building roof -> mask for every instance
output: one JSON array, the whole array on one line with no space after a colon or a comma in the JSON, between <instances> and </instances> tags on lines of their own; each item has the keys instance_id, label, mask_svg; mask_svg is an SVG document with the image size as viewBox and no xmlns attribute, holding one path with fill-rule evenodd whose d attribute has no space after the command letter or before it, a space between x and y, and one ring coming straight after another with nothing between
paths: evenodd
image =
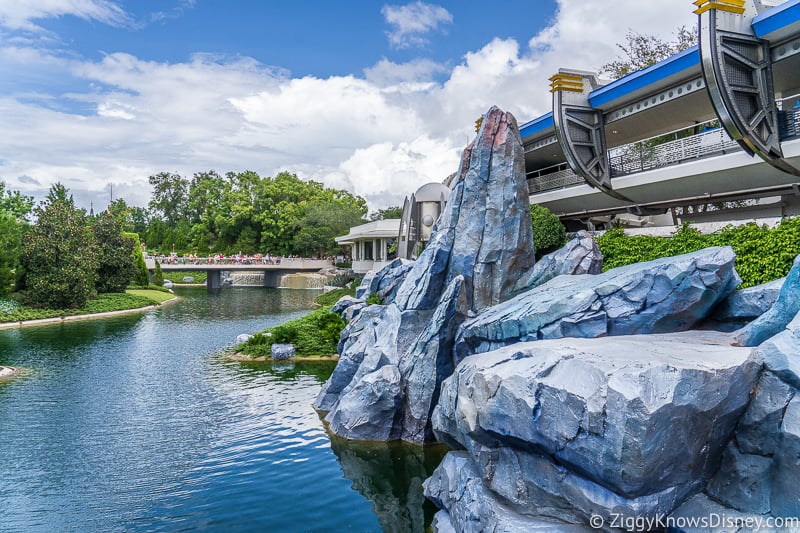
<instances>
[{"instance_id":1,"label":"building roof","mask_svg":"<svg viewBox=\"0 0 800 533\"><path fill-rule=\"evenodd\" d=\"M399 236L400 219L385 219L371 222L355 227L351 227L349 233L346 235L335 238L337 244L342 245L351 244L358 240L364 240L378 238L389 238Z\"/></svg>"}]
</instances>

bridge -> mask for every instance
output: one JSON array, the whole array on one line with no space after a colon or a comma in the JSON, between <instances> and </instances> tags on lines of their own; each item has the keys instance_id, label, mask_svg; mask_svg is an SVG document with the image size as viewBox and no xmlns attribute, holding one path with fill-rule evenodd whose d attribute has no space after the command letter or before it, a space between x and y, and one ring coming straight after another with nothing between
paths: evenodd
<instances>
[{"instance_id":1,"label":"bridge","mask_svg":"<svg viewBox=\"0 0 800 533\"><path fill-rule=\"evenodd\" d=\"M198 271L203 271L207 273L206 285L209 290L219 289L222 285L222 272L264 272L264 286L275 288L279 287L281 276L294 273L311 273L330 268L333 264L328 260L304 259L289 259L281 258L280 262L272 263L255 262L251 263L210 263L206 262L181 264L182 263L160 263L161 270L166 272L175 271L185 272ZM155 259L148 257L145 261L148 269L151 270L155 268Z\"/></svg>"},{"instance_id":2,"label":"bridge","mask_svg":"<svg viewBox=\"0 0 800 533\"><path fill-rule=\"evenodd\" d=\"M778 2L763 0L696 0L700 44L656 64L611 82L604 82L594 73L561 68L551 79L552 111L520 126L531 202L545 206L565 220L583 224L591 220L627 213L640 216L662 214L673 208L716 202L777 197L775 217L800 213L800 0Z\"/></svg>"}]
</instances>

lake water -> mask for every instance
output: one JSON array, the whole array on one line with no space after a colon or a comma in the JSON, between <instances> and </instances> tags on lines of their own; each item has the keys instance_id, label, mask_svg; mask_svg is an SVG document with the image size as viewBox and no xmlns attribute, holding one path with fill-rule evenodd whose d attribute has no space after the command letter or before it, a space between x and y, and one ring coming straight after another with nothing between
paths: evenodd
<instances>
[{"instance_id":1,"label":"lake water","mask_svg":"<svg viewBox=\"0 0 800 533\"><path fill-rule=\"evenodd\" d=\"M253 332L306 313L319 291L231 288L210 295L203 289L178 288L182 301L143 314L0 331L0 364L26 368L26 377L0 384L0 531L353 531L424 531L436 510L422 496L421 484L441 459L443 450L395 444L357 444L329 437L311 404L333 368L333 363L240 363L227 360L219 353L241 333Z\"/></svg>"}]
</instances>

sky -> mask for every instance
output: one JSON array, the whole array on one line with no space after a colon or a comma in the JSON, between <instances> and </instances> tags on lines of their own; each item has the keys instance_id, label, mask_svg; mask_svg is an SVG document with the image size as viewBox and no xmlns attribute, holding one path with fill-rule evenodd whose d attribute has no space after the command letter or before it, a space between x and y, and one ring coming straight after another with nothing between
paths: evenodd
<instances>
[{"instance_id":1,"label":"sky","mask_svg":"<svg viewBox=\"0 0 800 533\"><path fill-rule=\"evenodd\" d=\"M415 1L229 0L0 0L0 179L8 188L42 199L55 181L67 186L80 207L102 210L112 198L124 198L128 204L145 206L151 197L147 176L170 171L191 179L194 173L215 170L220 173L251 170L267 177L285 171L363 196L372 211L398 204L425 182L440 181L457 170L460 153L474 136L474 121L495 105L514 114L520 125L551 110L547 79L562 67L595 71L621 54L617 46L629 30L671 39L679 26L696 24L691 1L589 0Z\"/></svg>"}]
</instances>

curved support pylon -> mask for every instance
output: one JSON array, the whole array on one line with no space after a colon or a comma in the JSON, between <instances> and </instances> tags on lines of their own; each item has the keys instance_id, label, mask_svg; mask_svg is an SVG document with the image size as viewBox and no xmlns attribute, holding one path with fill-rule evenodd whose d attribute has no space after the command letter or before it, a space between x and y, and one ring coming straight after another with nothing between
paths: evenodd
<instances>
[{"instance_id":1,"label":"curved support pylon","mask_svg":"<svg viewBox=\"0 0 800 533\"><path fill-rule=\"evenodd\" d=\"M627 197L613 190L611 182L604 128L604 121L602 112L591 107L588 100L588 95L595 85L594 77L590 74L565 71L561 71L550 78L553 97L553 116L555 133L571 169L591 186L619 200L631 202Z\"/></svg>"},{"instance_id":2,"label":"curved support pylon","mask_svg":"<svg viewBox=\"0 0 800 533\"><path fill-rule=\"evenodd\" d=\"M758 10L754 0L696 0L699 29L701 64L703 74L712 104L725 130L749 155L757 155L772 166L784 172L800 176L800 171L785 161L780 143L778 111L775 102L769 42L754 37L751 22Z\"/></svg>"}]
</instances>

